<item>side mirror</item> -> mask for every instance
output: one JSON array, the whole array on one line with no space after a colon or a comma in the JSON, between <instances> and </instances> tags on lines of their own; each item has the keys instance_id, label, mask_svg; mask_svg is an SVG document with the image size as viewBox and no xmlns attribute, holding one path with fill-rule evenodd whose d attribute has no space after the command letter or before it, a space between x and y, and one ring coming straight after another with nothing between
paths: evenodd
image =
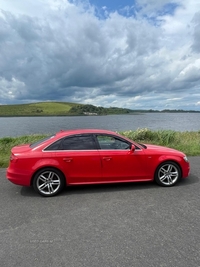
<instances>
[{"instance_id":1,"label":"side mirror","mask_svg":"<svg viewBox=\"0 0 200 267\"><path fill-rule=\"evenodd\" d=\"M133 152L135 151L135 145L133 144L132 143L130 151Z\"/></svg>"}]
</instances>

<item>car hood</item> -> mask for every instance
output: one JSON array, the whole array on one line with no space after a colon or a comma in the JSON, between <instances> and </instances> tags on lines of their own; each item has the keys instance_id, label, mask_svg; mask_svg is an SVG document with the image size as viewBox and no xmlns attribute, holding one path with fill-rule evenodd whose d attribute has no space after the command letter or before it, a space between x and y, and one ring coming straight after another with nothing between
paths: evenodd
<instances>
[{"instance_id":1,"label":"car hood","mask_svg":"<svg viewBox=\"0 0 200 267\"><path fill-rule=\"evenodd\" d=\"M23 144L25 145L20 145L16 146L11 149L11 152L14 154L25 152L30 151L31 150L30 145L31 144Z\"/></svg>"},{"instance_id":2,"label":"car hood","mask_svg":"<svg viewBox=\"0 0 200 267\"><path fill-rule=\"evenodd\" d=\"M182 152L175 149L162 146L157 145L145 144L145 145L149 151L152 150L152 151L157 150L159 152L172 153L176 153L180 155L184 155L184 153L182 153Z\"/></svg>"}]
</instances>

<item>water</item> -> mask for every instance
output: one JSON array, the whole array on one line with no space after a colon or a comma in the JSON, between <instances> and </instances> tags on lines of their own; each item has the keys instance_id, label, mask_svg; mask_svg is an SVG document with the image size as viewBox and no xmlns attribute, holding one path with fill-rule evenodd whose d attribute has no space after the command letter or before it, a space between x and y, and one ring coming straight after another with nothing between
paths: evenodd
<instances>
[{"instance_id":1,"label":"water","mask_svg":"<svg viewBox=\"0 0 200 267\"><path fill-rule=\"evenodd\" d=\"M42 134L51 134L56 132L62 129L95 128L102 129L107 129L115 131L134 130L141 128L148 128L152 130L163 130L163 129L179 131L196 131L200 130L200 113L143 113L145 114L133 115L120 115L98 116L85 116L63 117L11 117L7 118L3 117L0 118L0 137L12 136L10 137L41 133Z\"/></svg>"}]
</instances>

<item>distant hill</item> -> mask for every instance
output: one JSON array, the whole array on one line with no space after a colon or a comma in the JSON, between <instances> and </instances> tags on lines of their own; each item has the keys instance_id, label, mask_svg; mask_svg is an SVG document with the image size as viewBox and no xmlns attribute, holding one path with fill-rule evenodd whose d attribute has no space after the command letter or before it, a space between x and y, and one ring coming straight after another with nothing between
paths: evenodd
<instances>
[{"instance_id":1,"label":"distant hill","mask_svg":"<svg viewBox=\"0 0 200 267\"><path fill-rule=\"evenodd\" d=\"M121 108L113 107L107 108L99 107L92 105L88 105L72 103L64 102L40 102L38 103L23 104L11 105L0 105L0 117L11 116L77 116L98 115L121 114L129 114L134 113L134 111L130 109Z\"/></svg>"},{"instance_id":2,"label":"distant hill","mask_svg":"<svg viewBox=\"0 0 200 267\"><path fill-rule=\"evenodd\" d=\"M11 117L16 116L88 116L103 115L126 114L134 114L152 112L160 112L164 113L175 112L179 113L184 112L200 112L200 111L196 111L190 110L191 111L179 110L164 110L160 111L156 110L135 110L123 108L113 107L105 108L87 104L81 104L66 102L39 102L37 103L24 104L8 105L0 105L0 117L4 117L9 116Z\"/></svg>"},{"instance_id":3,"label":"distant hill","mask_svg":"<svg viewBox=\"0 0 200 267\"><path fill-rule=\"evenodd\" d=\"M25 104L13 105L0 105L0 116L50 116L67 115L69 111L75 104L71 103L59 102L40 102L38 103Z\"/></svg>"}]
</instances>

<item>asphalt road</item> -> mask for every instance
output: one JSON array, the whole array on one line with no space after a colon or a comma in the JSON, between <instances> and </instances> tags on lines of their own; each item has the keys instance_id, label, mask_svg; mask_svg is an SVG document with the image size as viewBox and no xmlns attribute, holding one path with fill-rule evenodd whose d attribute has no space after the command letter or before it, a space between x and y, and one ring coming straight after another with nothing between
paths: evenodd
<instances>
[{"instance_id":1,"label":"asphalt road","mask_svg":"<svg viewBox=\"0 0 200 267\"><path fill-rule=\"evenodd\" d=\"M64 266L71 267L153 267L200 267L200 157L190 157L191 167L191 173L189 177L174 187L168 188L159 187L153 183L138 183L118 185L88 186L74 187L66 190L58 196L50 198L44 198L36 194L32 188L27 188L14 185L5 179L5 169L0 169L0 202L1 208L0 217L0 267L20 267L47 267L51 266L56 267Z\"/></svg>"}]
</instances>

